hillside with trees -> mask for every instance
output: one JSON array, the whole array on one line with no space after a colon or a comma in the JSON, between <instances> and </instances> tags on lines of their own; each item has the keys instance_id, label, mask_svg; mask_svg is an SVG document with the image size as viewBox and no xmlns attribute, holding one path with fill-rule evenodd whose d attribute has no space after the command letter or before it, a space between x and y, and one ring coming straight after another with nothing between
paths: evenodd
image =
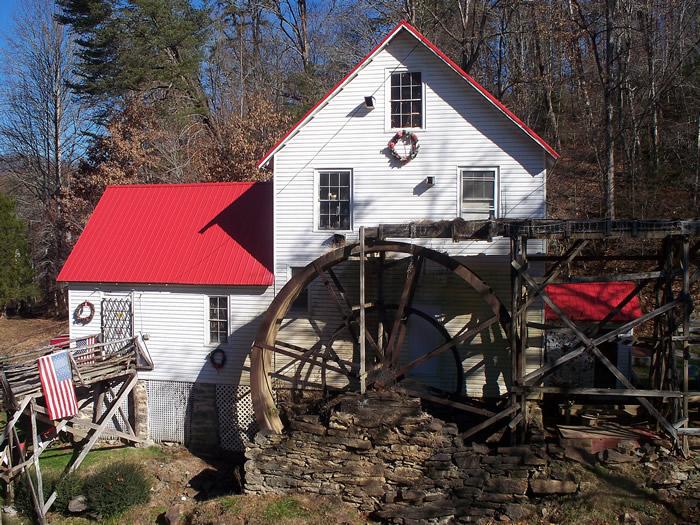
<instances>
[{"instance_id":1,"label":"hillside with trees","mask_svg":"<svg viewBox=\"0 0 700 525\"><path fill-rule=\"evenodd\" d=\"M561 152L561 158L550 172L547 186L549 214L554 217L676 217L697 215L700 192L700 6L693 0L343 0L328 2L316 0L31 0L22 3L12 39L6 42L0 102L0 152L2 159L0 187L16 199L18 213L28 224L32 265L49 306L62 310L63 294L54 284L57 272L107 184L256 180L270 175L256 169L256 160L307 109L369 51L398 20L407 19Z\"/></svg>"}]
</instances>

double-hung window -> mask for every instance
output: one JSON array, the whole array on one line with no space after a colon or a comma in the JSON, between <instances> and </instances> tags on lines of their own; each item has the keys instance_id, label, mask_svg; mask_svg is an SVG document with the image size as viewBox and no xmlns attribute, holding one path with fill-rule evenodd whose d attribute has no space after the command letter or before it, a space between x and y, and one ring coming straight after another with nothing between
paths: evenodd
<instances>
[{"instance_id":1,"label":"double-hung window","mask_svg":"<svg viewBox=\"0 0 700 525\"><path fill-rule=\"evenodd\" d=\"M497 213L497 174L495 169L460 169L461 197L461 217L467 220L487 219L490 217L496 217Z\"/></svg>"},{"instance_id":2,"label":"double-hung window","mask_svg":"<svg viewBox=\"0 0 700 525\"><path fill-rule=\"evenodd\" d=\"M324 170L318 172L318 230L351 230L351 170Z\"/></svg>"},{"instance_id":3,"label":"double-hung window","mask_svg":"<svg viewBox=\"0 0 700 525\"><path fill-rule=\"evenodd\" d=\"M209 344L219 344L226 343L228 338L228 296L209 296Z\"/></svg>"},{"instance_id":4,"label":"double-hung window","mask_svg":"<svg viewBox=\"0 0 700 525\"><path fill-rule=\"evenodd\" d=\"M420 72L400 72L391 74L390 83L390 124L392 129L419 128L423 127L423 94L422 77Z\"/></svg>"}]
</instances>

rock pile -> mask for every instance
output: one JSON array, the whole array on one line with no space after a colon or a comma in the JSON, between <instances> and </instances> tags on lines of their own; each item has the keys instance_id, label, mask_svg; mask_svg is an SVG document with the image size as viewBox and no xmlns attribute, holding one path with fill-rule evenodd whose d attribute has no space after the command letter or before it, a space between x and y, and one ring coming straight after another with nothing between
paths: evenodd
<instances>
[{"instance_id":1,"label":"rock pile","mask_svg":"<svg viewBox=\"0 0 700 525\"><path fill-rule=\"evenodd\" d=\"M337 496L375 518L394 523L440 522L452 518L461 523L484 521L495 518L525 519L536 511L533 501L548 495L575 493L579 484L573 479L553 479L549 474L545 445L491 448L478 444L464 445L455 425L446 423L423 412L419 400L391 392L373 392L364 396L346 395L325 423L316 415L300 415L291 419L288 432L283 435L258 435L246 450L246 492L250 494L301 492Z\"/></svg>"}]
</instances>

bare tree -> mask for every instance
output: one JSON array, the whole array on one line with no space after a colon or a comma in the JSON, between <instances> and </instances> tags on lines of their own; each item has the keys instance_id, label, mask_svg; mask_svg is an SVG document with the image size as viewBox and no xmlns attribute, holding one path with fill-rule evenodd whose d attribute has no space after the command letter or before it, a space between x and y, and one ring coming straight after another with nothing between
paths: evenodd
<instances>
[{"instance_id":1,"label":"bare tree","mask_svg":"<svg viewBox=\"0 0 700 525\"><path fill-rule=\"evenodd\" d=\"M66 255L70 239L66 239L62 195L69 188L71 175L80 156L85 151L86 129L83 106L75 100L66 86L72 73L72 42L67 30L54 19L54 4L49 0L34 0L27 3L16 21L16 37L10 40L4 52L5 80L2 90L2 105L4 116L0 124L0 140L5 168L11 175L21 214L30 221L32 227L34 256L46 298L56 309L61 307L62 295L55 287L55 278Z\"/></svg>"}]
</instances>

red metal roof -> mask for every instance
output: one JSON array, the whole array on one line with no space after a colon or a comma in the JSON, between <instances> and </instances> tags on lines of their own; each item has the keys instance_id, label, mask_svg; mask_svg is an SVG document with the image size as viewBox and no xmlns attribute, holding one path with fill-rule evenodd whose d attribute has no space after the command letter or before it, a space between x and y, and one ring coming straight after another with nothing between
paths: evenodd
<instances>
[{"instance_id":1,"label":"red metal roof","mask_svg":"<svg viewBox=\"0 0 700 525\"><path fill-rule=\"evenodd\" d=\"M203 183L189 184L111 186L106 189L57 279L64 282L149 283L200 285L269 285L273 283L272 183Z\"/></svg>"},{"instance_id":2,"label":"red metal roof","mask_svg":"<svg viewBox=\"0 0 700 525\"><path fill-rule=\"evenodd\" d=\"M433 43L414 27L406 21L401 21L359 62L333 87L295 124L285 134L258 162L258 167L263 167L294 133L301 127L336 94L346 84L353 78L355 73L367 63L397 35L402 29L407 31L447 64L452 69L477 90L489 101L536 142L555 160L559 158L559 154L543 139L510 110L505 105L448 57Z\"/></svg>"},{"instance_id":3,"label":"red metal roof","mask_svg":"<svg viewBox=\"0 0 700 525\"><path fill-rule=\"evenodd\" d=\"M635 289L636 284L632 282L592 282L590 283L579 283L551 284L545 287L545 291L554 303L573 321L587 321L594 322L603 320L608 314L613 309ZM641 317L642 311L639 296L635 295L610 321L615 322L626 322ZM549 321L559 319L558 315L547 305L545 305L545 319Z\"/></svg>"}]
</instances>

